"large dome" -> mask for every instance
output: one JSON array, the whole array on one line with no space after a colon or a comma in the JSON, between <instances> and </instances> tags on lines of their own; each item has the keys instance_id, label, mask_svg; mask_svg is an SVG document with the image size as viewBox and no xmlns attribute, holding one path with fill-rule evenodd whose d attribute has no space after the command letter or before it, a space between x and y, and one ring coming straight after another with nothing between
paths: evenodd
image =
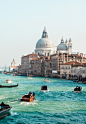
<instances>
[{"instance_id":1,"label":"large dome","mask_svg":"<svg viewBox=\"0 0 86 124\"><path fill-rule=\"evenodd\" d=\"M43 55L42 54L46 56L51 56L49 55L54 54L55 50L54 52L54 47L52 42L48 37L48 35L46 29L43 30L42 38L38 40L38 42L36 44L35 53L39 55Z\"/></svg>"},{"instance_id":2,"label":"large dome","mask_svg":"<svg viewBox=\"0 0 86 124\"><path fill-rule=\"evenodd\" d=\"M53 47L53 45L52 41L48 38L42 38L40 39L39 39L36 45L36 48L49 48Z\"/></svg>"}]
</instances>

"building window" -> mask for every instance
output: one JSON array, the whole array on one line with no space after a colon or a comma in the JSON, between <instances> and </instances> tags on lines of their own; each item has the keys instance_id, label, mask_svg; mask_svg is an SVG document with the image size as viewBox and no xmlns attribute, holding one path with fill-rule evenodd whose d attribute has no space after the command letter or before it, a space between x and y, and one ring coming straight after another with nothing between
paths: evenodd
<instances>
[{"instance_id":1,"label":"building window","mask_svg":"<svg viewBox=\"0 0 86 124\"><path fill-rule=\"evenodd\" d=\"M48 55L49 57L49 52Z\"/></svg>"},{"instance_id":2,"label":"building window","mask_svg":"<svg viewBox=\"0 0 86 124\"><path fill-rule=\"evenodd\" d=\"M38 54L39 56L39 53Z\"/></svg>"},{"instance_id":3,"label":"building window","mask_svg":"<svg viewBox=\"0 0 86 124\"><path fill-rule=\"evenodd\" d=\"M46 52L45 55L46 57Z\"/></svg>"}]
</instances>

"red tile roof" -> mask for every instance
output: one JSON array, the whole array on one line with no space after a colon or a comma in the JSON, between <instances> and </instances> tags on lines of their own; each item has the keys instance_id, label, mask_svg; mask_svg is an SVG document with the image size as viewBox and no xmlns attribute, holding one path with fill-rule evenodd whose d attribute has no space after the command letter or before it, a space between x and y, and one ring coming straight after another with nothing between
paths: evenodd
<instances>
[{"instance_id":1,"label":"red tile roof","mask_svg":"<svg viewBox=\"0 0 86 124\"><path fill-rule=\"evenodd\" d=\"M74 61L73 61L66 63L60 65L81 65L81 63Z\"/></svg>"}]
</instances>

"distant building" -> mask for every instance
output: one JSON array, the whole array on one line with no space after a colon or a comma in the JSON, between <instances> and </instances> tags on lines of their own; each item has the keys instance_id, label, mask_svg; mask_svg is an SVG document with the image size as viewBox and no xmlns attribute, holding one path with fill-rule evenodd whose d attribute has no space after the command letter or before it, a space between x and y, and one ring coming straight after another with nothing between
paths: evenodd
<instances>
[{"instance_id":1,"label":"distant building","mask_svg":"<svg viewBox=\"0 0 86 124\"><path fill-rule=\"evenodd\" d=\"M16 66L16 63L14 59L13 60L10 67L9 68L10 73L11 72L15 72L18 71L18 66Z\"/></svg>"},{"instance_id":2,"label":"distant building","mask_svg":"<svg viewBox=\"0 0 86 124\"><path fill-rule=\"evenodd\" d=\"M63 36L60 43L57 47L57 52L61 53L65 53L72 54L72 43L71 38L68 42L67 39L64 43Z\"/></svg>"},{"instance_id":3,"label":"distant building","mask_svg":"<svg viewBox=\"0 0 86 124\"><path fill-rule=\"evenodd\" d=\"M52 65L52 77L58 77L60 75L61 78L62 76L62 72L64 76L65 75L70 73L70 69L68 70L69 67L68 67L67 66L67 71L66 69L67 63L69 63L68 65L69 66L69 65L70 64L71 66L70 62L71 63L73 64L76 63L80 63L80 65L81 65L86 63L86 59L81 52L80 54L78 53L79 54L74 54L62 53L58 53L56 54L50 56L50 57ZM60 64L61 66L65 66L63 70L63 67L61 69Z\"/></svg>"},{"instance_id":4,"label":"distant building","mask_svg":"<svg viewBox=\"0 0 86 124\"><path fill-rule=\"evenodd\" d=\"M38 58L38 55L37 54L29 54L29 55L26 55L21 57L21 68L19 68L19 72L21 73L21 75L28 75L31 74L31 60L33 60L34 58ZM21 72L20 72L21 71Z\"/></svg>"},{"instance_id":5,"label":"distant building","mask_svg":"<svg viewBox=\"0 0 86 124\"><path fill-rule=\"evenodd\" d=\"M19 67L19 73L22 75L30 75L30 74L34 76L56 77L60 77L65 76L67 78L69 77L67 76L71 73L72 65L73 64L75 63L76 66L77 64L77 63L81 65L85 64L86 62L86 55L83 55L83 53L76 53L72 52L72 42L70 38L68 42L67 40L65 41L63 40L63 36L60 43L57 47L57 51L55 52L53 43L52 42L48 37L48 35L46 29L44 28L42 35L42 36L38 41L36 44L35 53L34 55L34 53L26 55L21 57L21 65ZM15 62L14 63L13 61L12 66L15 66ZM73 63L71 64L69 63Z\"/></svg>"},{"instance_id":6,"label":"distant building","mask_svg":"<svg viewBox=\"0 0 86 124\"><path fill-rule=\"evenodd\" d=\"M48 35L46 30L45 27L42 35L42 38L38 40L37 45L36 43L35 53L39 55L49 56L55 53L54 47L52 42L48 37Z\"/></svg>"},{"instance_id":7,"label":"distant building","mask_svg":"<svg viewBox=\"0 0 86 124\"><path fill-rule=\"evenodd\" d=\"M69 78L69 75L73 75L71 73L72 68L80 66L82 66L81 63L74 61L73 61L63 64L60 65L60 77L62 78L63 77L67 79Z\"/></svg>"}]
</instances>

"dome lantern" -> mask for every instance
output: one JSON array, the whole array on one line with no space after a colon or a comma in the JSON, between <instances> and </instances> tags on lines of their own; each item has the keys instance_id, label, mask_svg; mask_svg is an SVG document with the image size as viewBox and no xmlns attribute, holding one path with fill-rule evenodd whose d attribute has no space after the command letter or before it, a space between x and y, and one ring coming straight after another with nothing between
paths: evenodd
<instances>
[{"instance_id":1,"label":"dome lantern","mask_svg":"<svg viewBox=\"0 0 86 124\"><path fill-rule=\"evenodd\" d=\"M48 38L48 35L45 27L44 26L43 35L42 33L42 38Z\"/></svg>"}]
</instances>

